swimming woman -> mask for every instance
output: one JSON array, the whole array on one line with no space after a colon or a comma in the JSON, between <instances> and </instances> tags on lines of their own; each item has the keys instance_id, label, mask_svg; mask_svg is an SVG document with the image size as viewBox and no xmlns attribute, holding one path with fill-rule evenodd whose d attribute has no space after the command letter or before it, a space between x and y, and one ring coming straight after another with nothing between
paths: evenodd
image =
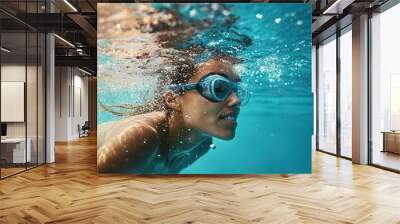
<instances>
[{"instance_id":1,"label":"swimming woman","mask_svg":"<svg viewBox=\"0 0 400 224\"><path fill-rule=\"evenodd\" d=\"M212 58L196 66L188 60L182 62L177 72L161 75L160 85L164 85L164 90L160 92L157 111L155 111L129 117L119 121L106 123L100 126L98 132L98 172L158 173L178 173L206 153L212 147L212 137L229 140L234 138L241 104L248 99L248 94L240 85L240 77L234 71L232 62L224 58Z\"/></svg>"}]
</instances>

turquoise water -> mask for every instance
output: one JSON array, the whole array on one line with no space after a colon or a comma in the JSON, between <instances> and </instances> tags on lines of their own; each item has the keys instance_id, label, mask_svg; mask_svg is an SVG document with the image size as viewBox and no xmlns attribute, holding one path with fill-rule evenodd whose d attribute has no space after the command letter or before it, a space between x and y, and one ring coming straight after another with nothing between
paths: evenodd
<instances>
[{"instance_id":1,"label":"turquoise water","mask_svg":"<svg viewBox=\"0 0 400 224\"><path fill-rule=\"evenodd\" d=\"M189 23L195 20L203 20L214 21L213 25L194 36L181 46L197 44L204 46L208 49L195 59L199 61L206 60L207 56L217 51L221 51L234 55L244 61L237 68L243 81L248 87L251 92L251 98L249 104L241 108L236 131L236 137L229 142L213 138L216 148L212 149L190 166L180 172L184 174L248 174L283 173L311 173L311 138L313 126L313 99L311 91L311 4L236 4L214 5L192 4L184 7L173 5L155 5L159 10L178 10L183 19ZM98 99L109 104L115 104L127 102L139 102L143 99L137 93L146 90L150 92L153 80L147 76L146 85L138 85L134 88L116 89L108 85L107 81L102 82L99 74L99 86ZM100 53L98 59L104 70L118 70L121 63L117 59L105 56ZM98 112L99 124L109 121L119 119L106 112ZM227 21L222 18L228 15L234 20ZM99 44L108 45L100 40ZM216 13L209 13L210 8Z\"/></svg>"}]
</instances>

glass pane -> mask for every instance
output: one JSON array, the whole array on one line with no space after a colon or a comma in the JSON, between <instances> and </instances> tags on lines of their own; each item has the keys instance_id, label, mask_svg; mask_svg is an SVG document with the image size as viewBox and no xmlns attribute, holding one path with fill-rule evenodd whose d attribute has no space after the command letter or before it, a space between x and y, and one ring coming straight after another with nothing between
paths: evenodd
<instances>
[{"instance_id":1,"label":"glass pane","mask_svg":"<svg viewBox=\"0 0 400 224\"><path fill-rule=\"evenodd\" d=\"M352 34L351 30L342 35L340 38L340 66L341 70L340 77L340 110L341 132L341 155L351 158L352 156Z\"/></svg>"},{"instance_id":2,"label":"glass pane","mask_svg":"<svg viewBox=\"0 0 400 224\"><path fill-rule=\"evenodd\" d=\"M45 54L45 38L44 34L38 34L35 30L29 29L22 23L7 16L0 12L0 19L8 21L5 23L0 23L1 43L2 48L1 53L2 57L0 62L1 66L2 107L0 107L3 117L1 118L4 135L0 147L0 157L1 177L7 176L34 166L45 161L44 141L45 125L45 78L44 74ZM27 19L37 19L36 13L43 13L45 10L45 0L39 1L1 1L0 6L18 17L25 18L25 12L29 13Z\"/></svg>"},{"instance_id":3,"label":"glass pane","mask_svg":"<svg viewBox=\"0 0 400 224\"><path fill-rule=\"evenodd\" d=\"M318 51L318 123L318 148L327 152L336 153L336 41L334 36L331 41L319 46Z\"/></svg>"},{"instance_id":4,"label":"glass pane","mask_svg":"<svg viewBox=\"0 0 400 224\"><path fill-rule=\"evenodd\" d=\"M1 146L2 167L1 172L3 177L25 170L26 161L30 159L30 151L26 152L26 133L25 110L26 73L26 32L4 33L1 34L1 43L3 48L7 49L7 51L1 50L1 61L1 121L6 130L2 135Z\"/></svg>"},{"instance_id":5,"label":"glass pane","mask_svg":"<svg viewBox=\"0 0 400 224\"><path fill-rule=\"evenodd\" d=\"M317 66L316 59L316 47L314 44L312 47L312 88L314 100L313 109L313 115L314 113L313 120L313 128L312 145L312 149L315 150L316 150L316 134L317 128L316 130L317 122L316 115L317 109L316 107L317 103L315 99L316 99L316 70Z\"/></svg>"},{"instance_id":6,"label":"glass pane","mask_svg":"<svg viewBox=\"0 0 400 224\"><path fill-rule=\"evenodd\" d=\"M28 61L27 66L27 83L26 81L27 91L26 99L27 107L27 132L28 152L30 150L27 166L28 168L33 167L37 165L37 152L38 148L37 139L38 126L37 111L37 89L37 77L38 69L37 65L38 61L38 48L37 50L38 42L37 32L28 32L27 35L28 53L27 57Z\"/></svg>"},{"instance_id":7,"label":"glass pane","mask_svg":"<svg viewBox=\"0 0 400 224\"><path fill-rule=\"evenodd\" d=\"M400 3L392 8L380 14L375 15L372 19L372 52L374 52L372 55L372 106L372 110L371 114L372 118L372 163L393 169L400 170L400 113L399 109L400 89L400 64L398 60L398 52L400 52L400 33L396 31L400 20Z\"/></svg>"},{"instance_id":8,"label":"glass pane","mask_svg":"<svg viewBox=\"0 0 400 224\"><path fill-rule=\"evenodd\" d=\"M38 43L39 43L38 48L38 61L39 59L38 68L38 79L37 77L38 85L38 163L41 164L45 163L45 56L46 58L45 49L45 35L40 33L38 37L39 38Z\"/></svg>"}]
</instances>

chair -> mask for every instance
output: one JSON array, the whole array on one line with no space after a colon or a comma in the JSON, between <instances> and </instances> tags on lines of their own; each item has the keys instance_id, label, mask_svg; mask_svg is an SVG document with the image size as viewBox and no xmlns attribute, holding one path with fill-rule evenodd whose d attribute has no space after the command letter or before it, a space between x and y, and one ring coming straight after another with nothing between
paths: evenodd
<instances>
[{"instance_id":1,"label":"chair","mask_svg":"<svg viewBox=\"0 0 400 224\"><path fill-rule=\"evenodd\" d=\"M90 127L89 121L85 121L85 122L80 128L80 125L78 124L79 138L82 137L87 137L89 135L89 131Z\"/></svg>"}]
</instances>

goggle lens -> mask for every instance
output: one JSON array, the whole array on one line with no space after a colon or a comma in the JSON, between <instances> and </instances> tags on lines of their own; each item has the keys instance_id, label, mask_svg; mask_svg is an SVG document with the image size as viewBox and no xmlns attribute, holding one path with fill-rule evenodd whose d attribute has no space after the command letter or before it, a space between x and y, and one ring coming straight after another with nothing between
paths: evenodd
<instances>
[{"instance_id":1,"label":"goggle lens","mask_svg":"<svg viewBox=\"0 0 400 224\"><path fill-rule=\"evenodd\" d=\"M229 82L224 80L218 79L220 80L215 80L213 87L214 89L215 96L222 101L226 99L232 90L232 84Z\"/></svg>"},{"instance_id":2,"label":"goggle lens","mask_svg":"<svg viewBox=\"0 0 400 224\"><path fill-rule=\"evenodd\" d=\"M225 101L228 98L232 91L234 91L237 95L241 102L241 105L245 105L249 102L250 94L248 90L242 85L238 83L234 83L229 80L225 79L219 79L214 81L213 86L214 92L217 99L213 99L219 102Z\"/></svg>"}]
</instances>

